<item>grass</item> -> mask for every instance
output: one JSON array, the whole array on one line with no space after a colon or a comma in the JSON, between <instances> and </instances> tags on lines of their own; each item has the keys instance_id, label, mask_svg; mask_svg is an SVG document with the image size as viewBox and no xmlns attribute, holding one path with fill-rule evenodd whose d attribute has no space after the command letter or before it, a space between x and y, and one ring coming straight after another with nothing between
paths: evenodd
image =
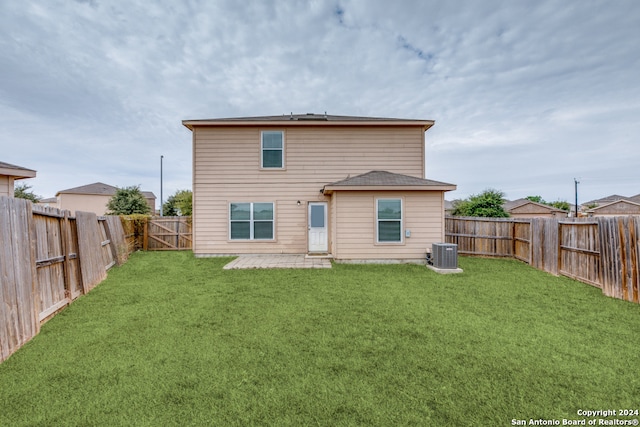
<instances>
[{"instance_id":1,"label":"grass","mask_svg":"<svg viewBox=\"0 0 640 427\"><path fill-rule=\"evenodd\" d=\"M552 277L516 261L466 258L459 260L465 274L442 276L416 265L336 265L330 270L221 270L229 258L196 259L189 253L154 253L134 253L126 265L110 271L108 279L43 326L41 333L0 366L0 425L317 425L328 426L357 425L511 425L511 419L576 419L578 409L639 408L640 306L602 296L600 290L565 278Z\"/></svg>"}]
</instances>

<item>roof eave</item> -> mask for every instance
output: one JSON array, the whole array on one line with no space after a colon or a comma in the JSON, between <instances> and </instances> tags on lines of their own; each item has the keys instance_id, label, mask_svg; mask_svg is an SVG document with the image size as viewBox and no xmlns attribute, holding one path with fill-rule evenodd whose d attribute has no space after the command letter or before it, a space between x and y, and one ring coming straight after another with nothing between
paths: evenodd
<instances>
[{"instance_id":1,"label":"roof eave","mask_svg":"<svg viewBox=\"0 0 640 427\"><path fill-rule=\"evenodd\" d=\"M8 168L0 168L0 175L10 176L15 179L24 179L37 177L36 176L37 171L33 170L21 168L19 169Z\"/></svg>"}]
</instances>

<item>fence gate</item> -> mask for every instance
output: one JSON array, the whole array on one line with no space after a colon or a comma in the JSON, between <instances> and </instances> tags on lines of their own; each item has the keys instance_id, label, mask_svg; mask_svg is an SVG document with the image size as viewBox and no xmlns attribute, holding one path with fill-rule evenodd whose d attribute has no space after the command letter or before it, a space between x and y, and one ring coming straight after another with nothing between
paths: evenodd
<instances>
[{"instance_id":1,"label":"fence gate","mask_svg":"<svg viewBox=\"0 0 640 427\"><path fill-rule=\"evenodd\" d=\"M190 217L156 217L150 219L145 227L144 250L190 250L192 247L192 230Z\"/></svg>"}]
</instances>

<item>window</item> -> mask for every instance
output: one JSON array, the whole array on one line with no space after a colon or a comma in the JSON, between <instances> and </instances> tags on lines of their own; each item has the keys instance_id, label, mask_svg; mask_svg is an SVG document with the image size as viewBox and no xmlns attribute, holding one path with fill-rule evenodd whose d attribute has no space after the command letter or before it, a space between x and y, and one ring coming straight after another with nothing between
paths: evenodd
<instances>
[{"instance_id":1,"label":"window","mask_svg":"<svg viewBox=\"0 0 640 427\"><path fill-rule=\"evenodd\" d=\"M274 240L274 203L230 203L230 240Z\"/></svg>"},{"instance_id":2,"label":"window","mask_svg":"<svg viewBox=\"0 0 640 427\"><path fill-rule=\"evenodd\" d=\"M377 243L398 243L402 242L402 199L378 199L377 202L376 218L377 222Z\"/></svg>"},{"instance_id":3,"label":"window","mask_svg":"<svg viewBox=\"0 0 640 427\"><path fill-rule=\"evenodd\" d=\"M284 133L281 131L263 131L261 134L261 168L277 168L281 169L284 168Z\"/></svg>"}]
</instances>

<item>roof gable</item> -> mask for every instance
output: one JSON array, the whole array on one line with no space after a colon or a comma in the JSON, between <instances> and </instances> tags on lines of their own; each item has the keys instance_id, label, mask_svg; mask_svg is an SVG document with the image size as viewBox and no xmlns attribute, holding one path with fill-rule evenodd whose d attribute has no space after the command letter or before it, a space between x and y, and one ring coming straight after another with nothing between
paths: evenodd
<instances>
[{"instance_id":1,"label":"roof gable","mask_svg":"<svg viewBox=\"0 0 640 427\"><path fill-rule=\"evenodd\" d=\"M103 195L107 195L111 196L115 194L118 188L107 184L99 182L95 183L73 188L59 191L56 195L59 194L80 194Z\"/></svg>"},{"instance_id":2,"label":"roof gable","mask_svg":"<svg viewBox=\"0 0 640 427\"><path fill-rule=\"evenodd\" d=\"M505 210L510 213L539 213L562 212L568 212L561 209L541 203L534 202L530 200L525 200L524 202L512 205L508 207L505 206Z\"/></svg>"},{"instance_id":3,"label":"roof gable","mask_svg":"<svg viewBox=\"0 0 640 427\"><path fill-rule=\"evenodd\" d=\"M514 213L540 213L561 212L566 213L567 211L548 205L539 203L526 199L519 199L514 201L509 202L505 202L504 207L507 212Z\"/></svg>"},{"instance_id":4,"label":"roof gable","mask_svg":"<svg viewBox=\"0 0 640 427\"><path fill-rule=\"evenodd\" d=\"M636 213L640 212L640 204L626 199L623 199L615 201L602 205L598 206L587 211L590 213L602 211L603 212L610 212L617 213L615 212L628 213Z\"/></svg>"}]
</instances>

